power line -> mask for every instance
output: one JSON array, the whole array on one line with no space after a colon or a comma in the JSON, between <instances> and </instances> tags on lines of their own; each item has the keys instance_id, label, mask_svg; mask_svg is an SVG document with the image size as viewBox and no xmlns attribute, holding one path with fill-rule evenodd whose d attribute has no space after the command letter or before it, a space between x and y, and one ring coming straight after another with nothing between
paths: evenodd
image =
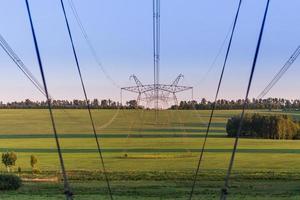
<instances>
[{"instance_id":1,"label":"power line","mask_svg":"<svg viewBox=\"0 0 300 200\"><path fill-rule=\"evenodd\" d=\"M266 96L266 95L276 84L288 70L292 65L298 57L300 54L300 45L299 45L287 62L285 64L273 78L260 94L258 95L257 99L260 99Z\"/></svg>"},{"instance_id":2,"label":"power line","mask_svg":"<svg viewBox=\"0 0 300 200\"><path fill-rule=\"evenodd\" d=\"M230 26L222 43L216 55L213 60L213 61L210 65L208 69L199 81L198 83L200 83L204 81L215 66L217 61L221 54L223 50L227 40L230 35L232 31L232 26L233 28L234 20L230 25Z\"/></svg>"},{"instance_id":3,"label":"power line","mask_svg":"<svg viewBox=\"0 0 300 200\"><path fill-rule=\"evenodd\" d=\"M222 188L221 193L220 200L226 200L227 198L229 186L229 181L233 166L237 149L240 133L242 129L244 116L245 114L245 110L248 103L248 98L251 87L254 74L259 53L265 25L266 20L269 7L270 0L267 0L267 2L261 27L259 36L253 61L250 75L247 89L245 98L244 99L243 107L240 119L240 122L238 130L236 136L233 149L232 154L227 172L225 179L224 187Z\"/></svg>"},{"instance_id":4,"label":"power line","mask_svg":"<svg viewBox=\"0 0 300 200\"><path fill-rule=\"evenodd\" d=\"M25 0L29 19L30 21L31 30L35 48L37 58L44 87L47 100L48 108L52 124L52 126L56 143L59 157L60 164L63 176L64 186L64 192L67 200L73 200L73 194L70 188L68 178L66 172L63 158L61 149L56 127L56 122L55 124L54 116L52 110L51 100L49 96L46 80L42 63L39 49L37 40L33 23L30 9L29 5L28 0Z\"/></svg>"},{"instance_id":5,"label":"power line","mask_svg":"<svg viewBox=\"0 0 300 200\"><path fill-rule=\"evenodd\" d=\"M18 68L26 77L35 87L42 95L46 97L45 90L44 92L44 88L42 85L32 73L25 65L23 62L14 51L7 42L1 34L0 35L0 45L7 54L17 66ZM76 119L75 119L71 116L69 114L65 109L60 109L69 117L67 118L72 118L72 120L76 121ZM50 93L48 98L53 99L53 95L52 97Z\"/></svg>"},{"instance_id":6,"label":"power line","mask_svg":"<svg viewBox=\"0 0 300 200\"><path fill-rule=\"evenodd\" d=\"M101 70L105 76L115 87L120 88L121 88L116 82L109 74L104 67L98 56L98 55L90 39L80 18L75 5L73 1L72 0L68 0L69 5L71 9L77 23L80 29L81 33L84 38L91 53L98 66L99 66Z\"/></svg>"},{"instance_id":7,"label":"power line","mask_svg":"<svg viewBox=\"0 0 300 200\"><path fill-rule=\"evenodd\" d=\"M219 94L220 88L222 83L223 77L227 62L232 43L233 38L235 31L238 18L240 12L240 8L242 3L242 0L240 0L238 6L237 10L235 15L234 22L231 32L230 38L227 49L225 58L224 60L222 69L218 85L214 101L210 116L209 121L204 139L204 140L199 158L199 159L195 175L193 181L192 189L190 194L189 199L191 200L193 196L195 186L197 181L198 173L199 173L203 157L207 141L207 140L211 125L215 109L216 109L217 101Z\"/></svg>"},{"instance_id":8,"label":"power line","mask_svg":"<svg viewBox=\"0 0 300 200\"><path fill-rule=\"evenodd\" d=\"M113 200L113 198L109 181L107 174L105 165L101 149L99 140L97 134L93 117L88 99L88 97L85 85L81 71L81 67L80 67L77 54L74 43L68 20L66 13L64 4L63 0L60 0L64 16L65 22L67 27L68 33L70 40L74 57L75 59L76 65L80 79L81 84L86 102L87 104L87 108L92 128L96 143L100 159L103 171L107 185L109 195L111 200Z\"/></svg>"},{"instance_id":9,"label":"power line","mask_svg":"<svg viewBox=\"0 0 300 200\"><path fill-rule=\"evenodd\" d=\"M38 90L41 93L45 96L46 96L43 86L40 84L30 71L9 45L1 34L0 35L0 45L6 53L13 61L17 66L19 69L30 81Z\"/></svg>"}]
</instances>

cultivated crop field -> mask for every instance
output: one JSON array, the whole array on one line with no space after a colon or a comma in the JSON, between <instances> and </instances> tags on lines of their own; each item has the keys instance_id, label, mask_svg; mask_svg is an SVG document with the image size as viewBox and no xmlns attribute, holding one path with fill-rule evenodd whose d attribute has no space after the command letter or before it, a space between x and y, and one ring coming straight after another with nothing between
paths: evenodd
<instances>
[{"instance_id":1,"label":"cultivated crop field","mask_svg":"<svg viewBox=\"0 0 300 200\"><path fill-rule=\"evenodd\" d=\"M93 111L107 169L115 199L187 199L192 182L192 177L196 167L210 111L174 111L168 110L160 111L157 123L153 111L139 110L93 110ZM230 199L281 199L300 199L300 141L283 141L256 139L241 139L231 182ZM59 166L55 143L47 110L21 110L0 110L0 148L1 152L12 151L17 153L18 158L15 170L17 175L17 167L21 168L20 176L25 179L40 178L52 180L59 176ZM64 157L71 184L77 199L107 199L105 184L87 112L86 110L54 110L55 117ZM233 139L226 137L225 127L228 118L241 111L217 111L212 126L195 194L196 199L218 199L233 145ZM51 181L39 183L30 181L25 183L18 191L0 193L0 199L63 199L62 192L62 186L60 182ZM31 174L30 155L37 155L40 174ZM300 119L300 112L284 113ZM0 170L5 172L6 168L2 164ZM248 111L258 112L271 113L266 111Z\"/></svg>"}]
</instances>

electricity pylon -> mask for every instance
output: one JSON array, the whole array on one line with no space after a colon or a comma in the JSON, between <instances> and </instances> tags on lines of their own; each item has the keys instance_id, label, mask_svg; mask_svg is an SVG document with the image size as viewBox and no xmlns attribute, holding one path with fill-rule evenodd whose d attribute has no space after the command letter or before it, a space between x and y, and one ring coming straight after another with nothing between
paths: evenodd
<instances>
[{"instance_id":1,"label":"electricity pylon","mask_svg":"<svg viewBox=\"0 0 300 200\"><path fill-rule=\"evenodd\" d=\"M180 80L184 77L181 73L172 83L173 84L166 85L168 84L148 84L144 85L135 75L131 75L130 78L134 80L136 85L134 86L127 87L123 87L121 88L121 92L122 94L124 90L129 92L136 93L137 95L137 102L139 106L141 102L141 101L145 102L147 106L152 104L155 109L160 109L159 104L160 103L167 103L171 102L176 105L178 105L178 101L177 96L176 94L181 92L191 90L193 96L193 87L179 85Z\"/></svg>"}]
</instances>

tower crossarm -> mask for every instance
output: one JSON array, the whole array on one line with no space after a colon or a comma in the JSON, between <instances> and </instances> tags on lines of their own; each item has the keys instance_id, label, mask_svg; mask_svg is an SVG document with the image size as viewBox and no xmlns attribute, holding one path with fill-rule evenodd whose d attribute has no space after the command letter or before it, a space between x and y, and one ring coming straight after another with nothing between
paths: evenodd
<instances>
[{"instance_id":1,"label":"tower crossarm","mask_svg":"<svg viewBox=\"0 0 300 200\"><path fill-rule=\"evenodd\" d=\"M176 93L185 91L193 89L193 87L185 86L169 85L160 84L159 87L160 90L166 91L172 93Z\"/></svg>"},{"instance_id":2,"label":"tower crossarm","mask_svg":"<svg viewBox=\"0 0 300 200\"><path fill-rule=\"evenodd\" d=\"M123 87L122 89L130 92L139 93L144 93L151 92L157 89L163 91L171 93L176 93L185 91L193 89L193 87L185 86L177 86L173 85L159 84L155 86L156 85L150 84L148 85L139 86Z\"/></svg>"},{"instance_id":3,"label":"tower crossarm","mask_svg":"<svg viewBox=\"0 0 300 200\"><path fill-rule=\"evenodd\" d=\"M135 82L138 87L143 87L143 85L139 79L138 79L136 75L135 76L134 74L130 76L130 79L134 79Z\"/></svg>"},{"instance_id":4,"label":"tower crossarm","mask_svg":"<svg viewBox=\"0 0 300 200\"><path fill-rule=\"evenodd\" d=\"M133 86L120 88L123 90L130 91L128 92L140 93L142 94L147 92L154 91L155 89L154 85L145 85L141 86Z\"/></svg>"},{"instance_id":5,"label":"tower crossarm","mask_svg":"<svg viewBox=\"0 0 300 200\"><path fill-rule=\"evenodd\" d=\"M183 78L185 77L181 74L179 74L177 78L173 81L172 86L177 86L179 82L182 78Z\"/></svg>"},{"instance_id":6,"label":"tower crossarm","mask_svg":"<svg viewBox=\"0 0 300 200\"><path fill-rule=\"evenodd\" d=\"M193 87L177 85L179 81L181 76L178 76L176 80L179 80L175 82L172 82L174 83L170 85L164 84L152 84L133 86L120 88L123 90L138 94L138 102L142 101L147 103L148 105L152 102L156 102L158 101L163 102L167 102L174 101L176 105L178 104L178 100L176 94L177 93L189 90L193 90Z\"/></svg>"},{"instance_id":7,"label":"tower crossarm","mask_svg":"<svg viewBox=\"0 0 300 200\"><path fill-rule=\"evenodd\" d=\"M124 87L120 89L123 90L135 93L141 93L139 91L139 87L137 86L134 86L130 87Z\"/></svg>"}]
</instances>

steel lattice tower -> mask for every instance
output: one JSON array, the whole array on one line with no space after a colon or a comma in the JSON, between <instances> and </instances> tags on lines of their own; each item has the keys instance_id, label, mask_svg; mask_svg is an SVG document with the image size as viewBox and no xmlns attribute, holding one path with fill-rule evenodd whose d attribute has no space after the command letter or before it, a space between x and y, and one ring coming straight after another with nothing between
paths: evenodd
<instances>
[{"instance_id":1,"label":"steel lattice tower","mask_svg":"<svg viewBox=\"0 0 300 200\"><path fill-rule=\"evenodd\" d=\"M124 90L138 94L137 101L140 106L141 101L145 102L147 107L152 107L151 103L156 111L156 120L157 118L157 112L160 108L160 103L167 104L172 101L176 106L178 103L176 93L182 92L184 91L191 90L193 97L193 87L185 86L178 86L179 82L183 77L182 73L174 80L172 84L168 85L169 84L161 84L160 81L160 21L160 13L161 9L160 0L153 0L153 44L154 76L154 80L153 84L148 84L144 85L134 74L129 77L134 80L136 85L128 87L121 87L121 97Z\"/></svg>"}]
</instances>

